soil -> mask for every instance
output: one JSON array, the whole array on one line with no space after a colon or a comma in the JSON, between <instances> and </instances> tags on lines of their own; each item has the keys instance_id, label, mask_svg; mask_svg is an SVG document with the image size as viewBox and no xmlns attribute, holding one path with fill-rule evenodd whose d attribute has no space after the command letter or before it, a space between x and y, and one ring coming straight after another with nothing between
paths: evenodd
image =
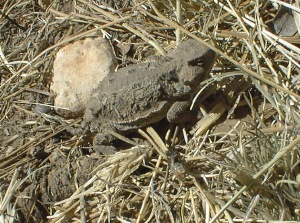
<instances>
[{"instance_id":1,"label":"soil","mask_svg":"<svg viewBox=\"0 0 300 223\"><path fill-rule=\"evenodd\" d=\"M49 164L38 170L34 176L34 180L21 192L17 203L20 208L19 210L22 216L21 222L28 218L33 222L41 222L45 221L45 216L49 216L47 205L69 198L74 193L76 189L84 184L88 180L93 169L101 164L104 160L100 157L84 156L76 160L69 162L66 157L62 156L59 152L53 152L49 158Z\"/></svg>"},{"instance_id":2,"label":"soil","mask_svg":"<svg viewBox=\"0 0 300 223\"><path fill-rule=\"evenodd\" d=\"M103 158L88 154L83 154L82 150L70 152L70 147L60 148L60 142L70 138L69 134L58 129L58 124L53 120L47 120L47 115L56 115L52 107L54 95L50 92L51 72L54 57L54 53L34 64L22 75L27 75L27 78L14 78L6 84L7 87L1 90L1 110L0 141L0 160L1 190L7 190L14 168L19 168L19 175L23 180L18 188L18 193L13 195L13 199L17 204L17 209L20 216L19 222L45 222L49 211L48 207L54 203L70 197L76 189L85 183L89 178L92 170L103 162ZM30 51L26 48L30 46L32 59L48 47L56 44L65 36L77 33L85 26L78 23L63 22L43 29L44 24L29 15L37 13L44 19L49 19L48 14L33 0L30 8L14 7L3 21L0 38L6 35L5 44L2 48L4 55L10 55L5 59L12 60L19 60ZM2 88L11 74L7 67L0 66L0 80ZM74 9L70 1L62 1L60 6L61 12L69 13ZM15 68L20 70L20 66ZM20 17L13 16L18 14Z\"/></svg>"}]
</instances>

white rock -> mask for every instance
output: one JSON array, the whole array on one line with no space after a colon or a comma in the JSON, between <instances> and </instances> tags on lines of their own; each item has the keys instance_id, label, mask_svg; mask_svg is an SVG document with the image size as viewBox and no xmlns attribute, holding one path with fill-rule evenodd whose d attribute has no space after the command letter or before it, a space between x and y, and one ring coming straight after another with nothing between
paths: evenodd
<instances>
[{"instance_id":1,"label":"white rock","mask_svg":"<svg viewBox=\"0 0 300 223\"><path fill-rule=\"evenodd\" d=\"M65 117L72 118L82 115L87 103L90 99L92 90L97 87L98 83L106 76L114 71L117 65L117 61L110 45L105 39L99 37L97 38L88 38L68 45L59 50L54 61L54 74L51 89L56 95L54 104L56 112L60 115Z\"/></svg>"}]
</instances>

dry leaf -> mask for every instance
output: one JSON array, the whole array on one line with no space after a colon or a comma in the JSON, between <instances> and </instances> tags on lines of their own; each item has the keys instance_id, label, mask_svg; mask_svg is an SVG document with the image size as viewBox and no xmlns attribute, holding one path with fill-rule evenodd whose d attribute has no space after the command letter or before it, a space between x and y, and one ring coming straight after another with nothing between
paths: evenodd
<instances>
[{"instance_id":1,"label":"dry leaf","mask_svg":"<svg viewBox=\"0 0 300 223\"><path fill-rule=\"evenodd\" d=\"M292 10L288 8L281 6L273 21L273 25L274 31L276 34L276 35L285 36L293 36L296 34L297 30L297 28L294 20L294 16Z\"/></svg>"}]
</instances>

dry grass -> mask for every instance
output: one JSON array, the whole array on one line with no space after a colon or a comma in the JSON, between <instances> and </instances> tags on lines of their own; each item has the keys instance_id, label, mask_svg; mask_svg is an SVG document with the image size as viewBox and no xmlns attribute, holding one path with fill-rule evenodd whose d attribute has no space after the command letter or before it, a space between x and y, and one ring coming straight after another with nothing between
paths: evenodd
<instances>
[{"instance_id":1,"label":"dry grass","mask_svg":"<svg viewBox=\"0 0 300 223\"><path fill-rule=\"evenodd\" d=\"M295 12L299 12L299 7L278 1L233 1L195 1L189 0L149 1L115 1L111 7L103 1L76 0L72 1L54 1L49 5L47 0L33 1L1 0L0 33L0 107L0 222L18 222L16 214L18 201L24 197L24 188L35 183L34 190L50 191L46 185L39 185L40 177L47 178L47 174L55 164L51 163L54 153L66 161L66 173L72 179L68 182L74 189L70 195L46 204L47 211L40 212L35 205L40 204L42 197L32 197L34 203L28 208L33 217L27 221L39 221L34 212L48 217L48 222L110 222L293 222L300 221L298 205L300 201L299 148L299 68L300 50L297 46L300 36L281 37L270 30L269 26L276 13L278 4L285 4ZM55 113L51 110L48 115L38 116L33 109L36 105L44 105L51 109L53 105L53 96L49 91L53 60L58 49L67 43L90 36L103 35L113 43L137 43L136 52L131 59L116 49L116 55L126 63L141 61L145 56L156 52L163 55L182 38L194 38L216 51L219 57L211 73L211 77L203 83L197 98L206 104L207 113L191 130L175 131L172 127L163 139L151 128L140 132L150 144L136 146L115 154L96 166L84 182L78 183L78 170L73 166L86 156L79 147L79 138L68 135L51 117Z\"/></svg>"}]
</instances>

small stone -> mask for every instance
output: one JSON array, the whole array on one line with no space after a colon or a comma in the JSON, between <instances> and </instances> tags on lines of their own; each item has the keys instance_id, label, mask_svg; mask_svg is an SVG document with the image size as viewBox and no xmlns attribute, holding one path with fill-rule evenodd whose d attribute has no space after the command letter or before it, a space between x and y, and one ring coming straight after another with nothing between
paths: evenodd
<instances>
[{"instance_id":1,"label":"small stone","mask_svg":"<svg viewBox=\"0 0 300 223\"><path fill-rule=\"evenodd\" d=\"M54 103L56 112L60 115L67 118L72 118L79 117L83 113L87 103L90 99L92 90L96 88L103 78L114 71L117 65L117 60L114 55L111 45L104 39L99 37L97 38L89 38L75 42L64 47L58 51L54 64L54 70L53 81L51 89L56 95Z\"/></svg>"},{"instance_id":2,"label":"small stone","mask_svg":"<svg viewBox=\"0 0 300 223\"><path fill-rule=\"evenodd\" d=\"M51 110L50 106L47 106L42 104L38 104L33 108L35 109L33 109L35 113L39 116L44 113L45 114L49 113L50 109Z\"/></svg>"}]
</instances>

